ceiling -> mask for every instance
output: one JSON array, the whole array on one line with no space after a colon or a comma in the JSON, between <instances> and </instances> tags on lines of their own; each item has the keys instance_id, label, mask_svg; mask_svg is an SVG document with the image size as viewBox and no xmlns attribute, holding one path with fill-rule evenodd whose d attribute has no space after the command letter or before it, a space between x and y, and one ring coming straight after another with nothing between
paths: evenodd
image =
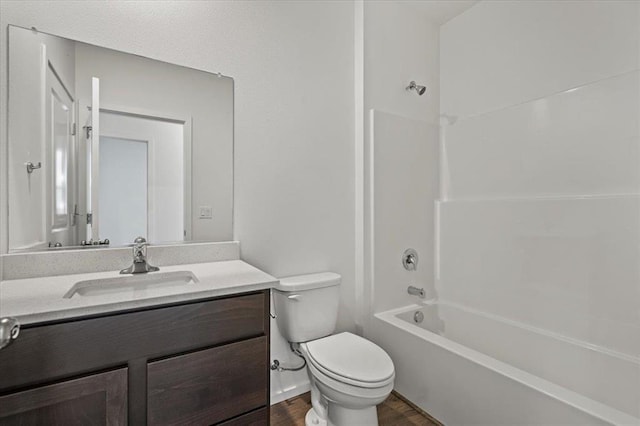
<instances>
[{"instance_id":1,"label":"ceiling","mask_svg":"<svg viewBox=\"0 0 640 426\"><path fill-rule=\"evenodd\" d=\"M420 11L428 19L436 24L441 25L470 8L480 0L402 0L400 2Z\"/></svg>"}]
</instances>

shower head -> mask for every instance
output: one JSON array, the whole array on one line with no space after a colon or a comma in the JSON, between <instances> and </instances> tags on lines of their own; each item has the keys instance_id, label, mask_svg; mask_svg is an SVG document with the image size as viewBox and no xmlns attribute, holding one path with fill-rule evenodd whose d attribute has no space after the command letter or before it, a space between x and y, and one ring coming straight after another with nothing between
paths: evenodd
<instances>
[{"instance_id":1,"label":"shower head","mask_svg":"<svg viewBox=\"0 0 640 426\"><path fill-rule=\"evenodd\" d=\"M411 81L409 85L409 86L406 87L406 90L414 90L418 93L417 94L421 96L422 95L426 92L426 88L425 86L417 85L415 81Z\"/></svg>"}]
</instances>

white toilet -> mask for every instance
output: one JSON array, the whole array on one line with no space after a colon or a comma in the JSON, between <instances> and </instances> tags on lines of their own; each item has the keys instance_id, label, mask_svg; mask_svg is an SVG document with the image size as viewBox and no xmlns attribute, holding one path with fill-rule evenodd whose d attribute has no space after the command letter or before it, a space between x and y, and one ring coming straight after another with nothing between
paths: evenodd
<instances>
[{"instance_id":1,"label":"white toilet","mask_svg":"<svg viewBox=\"0 0 640 426\"><path fill-rule=\"evenodd\" d=\"M384 401L392 391L395 375L393 362L385 351L372 342L351 333L345 332L333 335L338 314L340 275L328 272L283 278L273 291L278 327L282 335L290 342L299 344L299 348L306 361L311 385L311 396L313 408L307 413L305 420L307 426L318 425L343 426L358 425L378 425L376 405Z\"/></svg>"}]
</instances>

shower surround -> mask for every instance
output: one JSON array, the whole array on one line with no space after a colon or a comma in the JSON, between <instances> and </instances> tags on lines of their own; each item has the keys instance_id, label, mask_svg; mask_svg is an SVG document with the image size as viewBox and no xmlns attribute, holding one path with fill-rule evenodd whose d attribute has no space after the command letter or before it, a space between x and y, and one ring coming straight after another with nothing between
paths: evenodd
<instances>
[{"instance_id":1,"label":"shower surround","mask_svg":"<svg viewBox=\"0 0 640 426\"><path fill-rule=\"evenodd\" d=\"M415 179L423 171L411 165L422 160L425 169L433 167L433 133L415 132L406 139L407 118L375 112L372 140L372 256L371 319L365 328L365 334L391 353L398 368L397 389L444 423L531 424L640 424L640 3L623 1L566 2L510 1L482 1L440 27L440 68L439 192L422 217L434 217L434 231L417 226L424 244L434 244L433 268L421 255L422 275L411 275L397 267L401 249L393 259L386 252L413 244L399 225L395 230L388 215L402 216L402 207L396 203L394 213L378 201L394 199L384 156L396 145L394 160L407 181L418 182L411 193L428 199L434 180ZM427 288L427 304L405 294L409 284ZM413 323L414 311L420 310L436 329ZM427 120L414 125L429 128ZM394 130L403 140L394 140Z\"/></svg>"}]
</instances>

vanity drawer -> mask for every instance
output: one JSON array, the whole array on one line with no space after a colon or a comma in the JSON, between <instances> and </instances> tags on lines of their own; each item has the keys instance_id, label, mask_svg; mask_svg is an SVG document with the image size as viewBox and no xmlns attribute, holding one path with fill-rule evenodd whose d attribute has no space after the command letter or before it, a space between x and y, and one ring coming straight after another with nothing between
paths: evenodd
<instances>
[{"instance_id":1,"label":"vanity drawer","mask_svg":"<svg viewBox=\"0 0 640 426\"><path fill-rule=\"evenodd\" d=\"M269 401L267 338L264 336L223 346L174 357L150 363L147 368L148 398L147 413L148 425L210 425L267 405Z\"/></svg>"},{"instance_id":2,"label":"vanity drawer","mask_svg":"<svg viewBox=\"0 0 640 426\"><path fill-rule=\"evenodd\" d=\"M125 426L127 422L127 368L88 376L41 387L0 397L0 426L45 425L100 425Z\"/></svg>"},{"instance_id":3,"label":"vanity drawer","mask_svg":"<svg viewBox=\"0 0 640 426\"><path fill-rule=\"evenodd\" d=\"M0 364L2 368L0 379L0 392L47 382L88 372L127 364L132 359L152 359L215 345L268 334L268 292L263 291L251 294L144 310L43 326L25 327L16 341L0 351Z\"/></svg>"}]
</instances>

